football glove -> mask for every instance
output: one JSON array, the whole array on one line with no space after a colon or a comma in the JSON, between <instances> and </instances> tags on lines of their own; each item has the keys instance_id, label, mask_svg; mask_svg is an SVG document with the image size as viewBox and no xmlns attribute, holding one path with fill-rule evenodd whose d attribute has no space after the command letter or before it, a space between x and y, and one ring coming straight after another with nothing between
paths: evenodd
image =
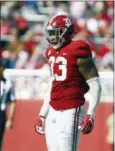
<instances>
[{"instance_id":1,"label":"football glove","mask_svg":"<svg viewBox=\"0 0 115 151\"><path fill-rule=\"evenodd\" d=\"M81 125L81 131L85 134L89 134L93 129L94 125L94 121L93 117L92 119L90 115L86 115L82 122L81 121L80 127Z\"/></svg>"},{"instance_id":2,"label":"football glove","mask_svg":"<svg viewBox=\"0 0 115 151\"><path fill-rule=\"evenodd\" d=\"M37 118L37 122L35 126L36 132L43 135L45 132L44 131L45 117L44 116L40 116Z\"/></svg>"}]
</instances>

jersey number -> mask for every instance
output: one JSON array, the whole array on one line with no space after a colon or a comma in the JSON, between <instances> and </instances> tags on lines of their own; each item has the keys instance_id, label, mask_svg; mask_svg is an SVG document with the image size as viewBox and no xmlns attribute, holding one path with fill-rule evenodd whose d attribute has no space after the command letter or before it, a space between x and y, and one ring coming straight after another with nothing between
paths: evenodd
<instances>
[{"instance_id":1,"label":"jersey number","mask_svg":"<svg viewBox=\"0 0 115 151\"><path fill-rule=\"evenodd\" d=\"M60 81L64 81L66 79L67 75L67 61L64 57L60 57L62 56L56 58L52 56L52 57L49 58L49 62L51 65L51 69L53 80ZM59 75L55 73L54 72L54 64L56 63L57 64L61 62L63 64L58 65L58 70L61 70L61 72L63 74Z\"/></svg>"}]
</instances>

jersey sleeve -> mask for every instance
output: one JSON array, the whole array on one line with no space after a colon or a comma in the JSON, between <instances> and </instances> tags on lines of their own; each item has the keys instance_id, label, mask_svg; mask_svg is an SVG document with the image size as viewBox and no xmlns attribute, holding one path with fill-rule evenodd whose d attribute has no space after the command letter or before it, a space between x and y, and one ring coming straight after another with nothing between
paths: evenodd
<instances>
[{"instance_id":1,"label":"jersey sleeve","mask_svg":"<svg viewBox=\"0 0 115 151\"><path fill-rule=\"evenodd\" d=\"M76 41L74 45L75 49L74 50L74 55L77 57L88 57L92 56L91 49L89 44L82 40L78 40L80 41Z\"/></svg>"}]
</instances>

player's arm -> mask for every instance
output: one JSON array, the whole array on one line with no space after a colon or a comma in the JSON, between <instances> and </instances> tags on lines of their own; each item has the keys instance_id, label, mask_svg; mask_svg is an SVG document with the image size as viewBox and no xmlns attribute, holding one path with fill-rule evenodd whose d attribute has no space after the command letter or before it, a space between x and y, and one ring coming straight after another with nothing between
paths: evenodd
<instances>
[{"instance_id":1,"label":"player's arm","mask_svg":"<svg viewBox=\"0 0 115 151\"><path fill-rule=\"evenodd\" d=\"M44 130L43 132L44 127L45 119L48 113L49 109L50 95L52 84L52 79L50 79L49 82L48 86L48 90L47 90L43 104L40 110L39 114L37 118L37 122L35 128L36 126L36 131L41 134L44 134Z\"/></svg>"},{"instance_id":2,"label":"player's arm","mask_svg":"<svg viewBox=\"0 0 115 151\"><path fill-rule=\"evenodd\" d=\"M40 116L46 117L48 113L49 109L50 96L52 85L52 78L50 78L48 84L48 88L46 93L45 96L44 102L39 113L39 117Z\"/></svg>"},{"instance_id":3,"label":"player's arm","mask_svg":"<svg viewBox=\"0 0 115 151\"><path fill-rule=\"evenodd\" d=\"M87 134L91 132L93 128L93 121L95 114L97 106L100 100L101 90L101 86L98 72L93 60L91 56L89 57L83 58L79 58L77 63L79 68L79 70L82 75L85 79L90 88L89 92L91 96L90 100L88 100L89 102L89 106L87 111L87 115L84 120L85 123L86 121L86 126L85 124L84 127L82 131L85 133L83 134ZM90 121L89 124L87 121Z\"/></svg>"},{"instance_id":4,"label":"player's arm","mask_svg":"<svg viewBox=\"0 0 115 151\"><path fill-rule=\"evenodd\" d=\"M16 108L16 101L14 89L13 83L12 82L12 86L11 86L9 95L10 95L9 99L10 99L8 107L8 111L6 125L5 124L6 129L8 129L12 128L15 114Z\"/></svg>"},{"instance_id":5,"label":"player's arm","mask_svg":"<svg viewBox=\"0 0 115 151\"><path fill-rule=\"evenodd\" d=\"M90 95L93 97L91 98L93 99L89 100L89 107L87 113L88 114L89 114L93 117L95 116L95 112L97 107L97 103L98 104L100 100L101 88L99 77L99 75L96 67L92 58L93 57L87 57L85 58L79 58L78 61L79 70L82 75L85 79L90 88L89 93L90 91Z\"/></svg>"},{"instance_id":6,"label":"player's arm","mask_svg":"<svg viewBox=\"0 0 115 151\"><path fill-rule=\"evenodd\" d=\"M16 101L14 101L9 104L9 105L7 119L6 124L5 128L6 126L6 129L8 129L12 128L13 124L14 118L16 107Z\"/></svg>"}]
</instances>

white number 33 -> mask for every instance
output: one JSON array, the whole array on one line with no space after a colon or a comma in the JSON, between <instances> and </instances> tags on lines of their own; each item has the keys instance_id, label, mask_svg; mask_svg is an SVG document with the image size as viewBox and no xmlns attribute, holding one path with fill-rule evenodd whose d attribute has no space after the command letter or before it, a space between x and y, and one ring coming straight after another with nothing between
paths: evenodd
<instances>
[{"instance_id":1,"label":"white number 33","mask_svg":"<svg viewBox=\"0 0 115 151\"><path fill-rule=\"evenodd\" d=\"M54 80L59 81L64 81L66 79L67 75L67 60L63 57L60 56L56 58L52 56L52 57L49 58L49 62L51 67L51 72L53 73L51 73ZM61 69L61 73L63 74L59 75L56 73L54 73L54 66L55 62L57 65L59 62L63 63L58 65L58 69L56 69L60 71Z\"/></svg>"}]
</instances>

